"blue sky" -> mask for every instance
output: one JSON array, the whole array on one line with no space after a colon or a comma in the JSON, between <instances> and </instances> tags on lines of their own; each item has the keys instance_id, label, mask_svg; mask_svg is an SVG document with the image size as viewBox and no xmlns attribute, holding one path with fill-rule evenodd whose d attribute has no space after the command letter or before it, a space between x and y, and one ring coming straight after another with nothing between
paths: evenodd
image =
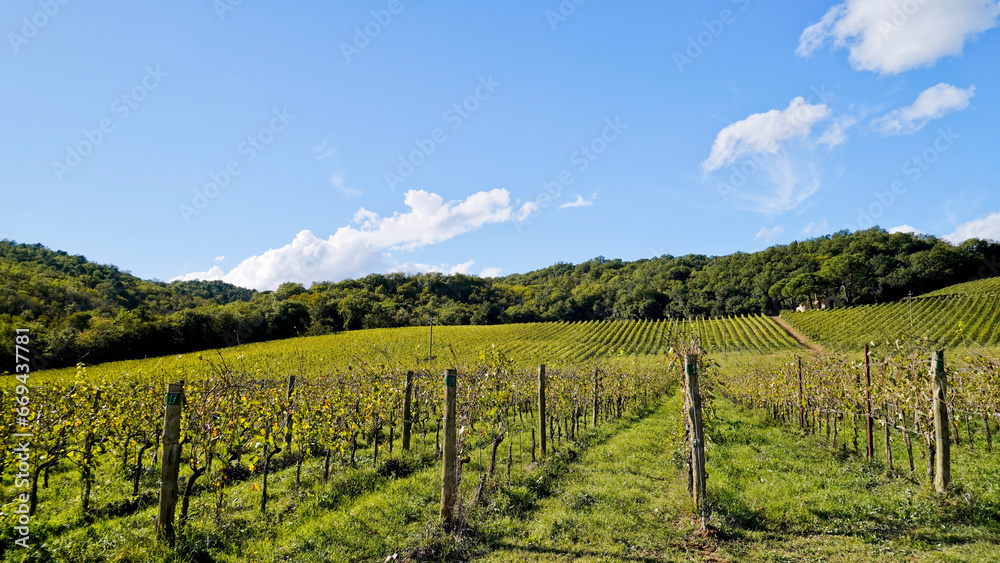
<instances>
[{"instance_id":1,"label":"blue sky","mask_svg":"<svg viewBox=\"0 0 1000 563\"><path fill-rule=\"evenodd\" d=\"M257 0L220 0L102 5L71 0L10 0L0 7L5 44L0 53L0 132L1 238L46 245L155 279L201 276L268 290L285 281L338 280L374 272L439 270L499 276L602 255L630 260L668 254L727 254L875 224L963 240L971 236L1000 238L1000 201L997 127L1000 122L1000 5L994 0L932 0L769 3L746 0L677 3L592 0L477 2L364 1L267 3Z\"/></svg>"}]
</instances>

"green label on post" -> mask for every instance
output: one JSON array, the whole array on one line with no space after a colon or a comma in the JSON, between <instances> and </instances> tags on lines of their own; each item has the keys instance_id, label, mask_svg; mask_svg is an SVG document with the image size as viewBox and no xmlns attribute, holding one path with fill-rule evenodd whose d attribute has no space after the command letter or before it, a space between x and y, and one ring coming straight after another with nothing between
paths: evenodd
<instances>
[{"instance_id":1,"label":"green label on post","mask_svg":"<svg viewBox=\"0 0 1000 563\"><path fill-rule=\"evenodd\" d=\"M446 374L445 381L446 387L456 387L457 383L457 375L451 374Z\"/></svg>"},{"instance_id":2,"label":"green label on post","mask_svg":"<svg viewBox=\"0 0 1000 563\"><path fill-rule=\"evenodd\" d=\"M181 405L181 393L166 393L166 405L170 406L177 405Z\"/></svg>"},{"instance_id":3,"label":"green label on post","mask_svg":"<svg viewBox=\"0 0 1000 563\"><path fill-rule=\"evenodd\" d=\"M686 363L686 366L688 375L697 375L697 363L695 362L688 362L690 363Z\"/></svg>"}]
</instances>

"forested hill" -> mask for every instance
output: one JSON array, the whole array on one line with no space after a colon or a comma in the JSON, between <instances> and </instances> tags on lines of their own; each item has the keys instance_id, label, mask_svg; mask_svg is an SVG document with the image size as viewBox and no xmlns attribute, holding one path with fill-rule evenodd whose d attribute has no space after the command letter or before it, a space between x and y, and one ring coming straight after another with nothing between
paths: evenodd
<instances>
[{"instance_id":1,"label":"forested hill","mask_svg":"<svg viewBox=\"0 0 1000 563\"><path fill-rule=\"evenodd\" d=\"M854 233L842 232L751 253L714 257L698 255L665 256L628 262L600 257L577 265L561 263L536 271L488 279L458 274L374 274L361 279L313 284L310 288L288 282L273 292L255 292L220 282L190 282L166 283L142 280L120 270L34 245L0 242L0 366L13 366L13 335L15 328L31 328L37 368L184 352L247 342L356 329L426 324L432 315L438 324L494 324L515 322L606 319L649 319L765 313L772 314L811 299L834 295L849 305L897 300L912 291L915 295L978 278L997 275L1000 243L972 239L956 246L932 236L895 233L875 228Z\"/></svg>"}]
</instances>

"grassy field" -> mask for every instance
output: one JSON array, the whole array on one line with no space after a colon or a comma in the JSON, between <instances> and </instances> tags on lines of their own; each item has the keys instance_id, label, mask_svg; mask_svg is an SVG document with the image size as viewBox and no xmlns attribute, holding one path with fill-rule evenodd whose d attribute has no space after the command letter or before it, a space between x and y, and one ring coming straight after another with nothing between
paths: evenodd
<instances>
[{"instance_id":1,"label":"grassy field","mask_svg":"<svg viewBox=\"0 0 1000 563\"><path fill-rule=\"evenodd\" d=\"M947 495L936 495L926 484L922 445L914 447L916 472L910 473L901 436L892 434L896 469L888 471L879 452L871 463L858 453L853 425L845 421L837 442L771 420L768 415L729 403L718 385L707 422L708 509L704 521L692 512L686 481L682 413L676 392L646 404L638 387L630 391L615 380L657 374L660 389L677 382L665 353L667 323L555 323L498 327L435 327L435 360L426 361L425 328L368 331L250 345L213 352L109 364L36 374L33 385L78 385L73 378L110 389L142 382L157 396L165 380L205 378L211 361L223 363L237 379L269 378L279 391L288 373L299 373L302 381L338 385L354 377L344 396L371 403L374 414L359 420L357 450L334 449L327 479L322 453L311 450L299 467L290 452L276 457L268 478L269 501L265 517L261 508L263 478L259 467L244 463L214 468L193 487L188 519L175 549L156 542L154 529L159 472L150 449L140 466L133 441L122 458L113 441L100 445L93 481L92 510L81 506L81 456L77 445L52 469L39 493L40 507L32 525L33 551L13 548L14 497L5 496L0 511L0 562L169 562L477 561L1000 561L1000 452L986 452L979 428L976 445L953 446L953 484ZM635 398L620 419L605 405L600 426L583 428L575 440L549 437L555 453L536 463L532 458L533 415L511 417L493 477L482 481L491 462L487 427L494 400L485 401L479 414L468 413L461 487L460 529L449 535L437 525L441 475L434 419L426 419L414 430L413 451L402 454L399 434L389 434L380 421L396 412L401 369L420 369L424 408L439 400L428 378L455 363L491 386L506 381L489 358L494 342L507 342L515 400L532 402L533 363L556 357L550 408L557 413L590 404L590 375L597 365L611 378L600 385ZM761 367L786 365L810 351L764 317L694 323L714 343L704 358L704 383L723 382L722 373L748 373ZM84 443L71 418L62 421L75 443ZM10 463L3 475L4 492L13 491ZM365 381L380 385L378 394L366 390ZM311 389L318 406L328 396ZM132 476L137 477L139 495L131 495ZM119 458L141 467L136 475ZM182 466L181 489L190 471ZM375 435L381 450L376 460Z\"/></svg>"},{"instance_id":2,"label":"grassy field","mask_svg":"<svg viewBox=\"0 0 1000 563\"><path fill-rule=\"evenodd\" d=\"M558 482L559 493L539 502L538 509L481 561L747 561L751 562L798 561L1000 561L1000 456L958 449L956 487L954 494L941 498L908 474L887 475L881 462L869 463L844 441L836 445L774 424L762 416L718 399L708 447L708 489L710 509L704 534L690 508L677 440L679 414L677 397L664 402L652 415L623 429L619 434L582 454L579 463Z\"/></svg>"}]
</instances>

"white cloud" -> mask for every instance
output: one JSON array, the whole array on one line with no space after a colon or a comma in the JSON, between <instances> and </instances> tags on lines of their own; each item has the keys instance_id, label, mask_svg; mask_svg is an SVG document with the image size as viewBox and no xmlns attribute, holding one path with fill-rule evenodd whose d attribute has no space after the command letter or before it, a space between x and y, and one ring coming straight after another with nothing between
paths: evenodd
<instances>
[{"instance_id":1,"label":"white cloud","mask_svg":"<svg viewBox=\"0 0 1000 563\"><path fill-rule=\"evenodd\" d=\"M971 86L967 89L963 89L944 83L940 83L920 93L913 104L891 112L883 117L873 120L872 125L876 130L886 135L911 134L921 129L930 121L941 117L952 112L964 110L969 104L975 92L975 87Z\"/></svg>"},{"instance_id":2,"label":"white cloud","mask_svg":"<svg viewBox=\"0 0 1000 563\"><path fill-rule=\"evenodd\" d=\"M344 181L343 175L340 173L331 173L330 182L341 195L349 199L353 199L364 194L361 190L347 186Z\"/></svg>"},{"instance_id":3,"label":"white cloud","mask_svg":"<svg viewBox=\"0 0 1000 563\"><path fill-rule=\"evenodd\" d=\"M1000 10L1000 4L992 0L848 0L827 11L820 21L802 31L796 54L808 57L831 41L835 49L848 49L850 62L853 68L887 74L895 74L915 68L931 66L944 56L960 55L967 40L996 26Z\"/></svg>"},{"instance_id":4,"label":"white cloud","mask_svg":"<svg viewBox=\"0 0 1000 563\"><path fill-rule=\"evenodd\" d=\"M495 267L486 267L480 272L479 276L483 278L492 278L499 277L501 273L501 268Z\"/></svg>"},{"instance_id":5,"label":"white cloud","mask_svg":"<svg viewBox=\"0 0 1000 563\"><path fill-rule=\"evenodd\" d=\"M540 211L541 205L536 201L527 201L517 211L514 216L514 220L517 222L522 222L528 219Z\"/></svg>"},{"instance_id":6,"label":"white cloud","mask_svg":"<svg viewBox=\"0 0 1000 563\"><path fill-rule=\"evenodd\" d=\"M910 233L918 235L924 233L907 224L889 228L887 232L891 234L900 233Z\"/></svg>"},{"instance_id":7,"label":"white cloud","mask_svg":"<svg viewBox=\"0 0 1000 563\"><path fill-rule=\"evenodd\" d=\"M755 239L763 239L767 244L784 233L784 225L778 225L771 228L764 227L756 234Z\"/></svg>"},{"instance_id":8,"label":"white cloud","mask_svg":"<svg viewBox=\"0 0 1000 563\"><path fill-rule=\"evenodd\" d=\"M311 151L314 155L315 160L325 160L334 157L337 151L336 147L329 145L335 135L330 135L319 145L312 148Z\"/></svg>"},{"instance_id":9,"label":"white cloud","mask_svg":"<svg viewBox=\"0 0 1000 563\"><path fill-rule=\"evenodd\" d=\"M1000 212L995 212L987 216L958 225L953 233L944 237L943 238L955 244L959 244L971 238L988 239L1000 241Z\"/></svg>"},{"instance_id":10,"label":"white cloud","mask_svg":"<svg viewBox=\"0 0 1000 563\"><path fill-rule=\"evenodd\" d=\"M816 157L807 151L796 151L794 156L782 150L778 155L758 158L733 167L734 171L726 178L727 182L718 182L717 187L727 200L732 199L735 205L772 217L798 208L811 196L819 190L822 184L821 176L815 164L810 160Z\"/></svg>"},{"instance_id":11,"label":"white cloud","mask_svg":"<svg viewBox=\"0 0 1000 563\"><path fill-rule=\"evenodd\" d=\"M211 269L205 272L197 272L179 276L170 280L171 282L176 281L186 281L203 280L208 281L223 280L225 276L225 272L218 266L213 266Z\"/></svg>"},{"instance_id":12,"label":"white cloud","mask_svg":"<svg viewBox=\"0 0 1000 563\"><path fill-rule=\"evenodd\" d=\"M219 256L215 257L214 261L218 263L223 261L225 260L225 256L223 255L224 256Z\"/></svg>"},{"instance_id":13,"label":"white cloud","mask_svg":"<svg viewBox=\"0 0 1000 563\"><path fill-rule=\"evenodd\" d=\"M831 117L832 111L824 104L810 104L800 96L793 99L785 110L773 109L764 113L753 114L743 120L728 125L719 132L714 142L709 156L701 165L706 172L710 172L732 163L739 157L746 154L777 154L786 141L796 138L805 138L810 134L814 125Z\"/></svg>"},{"instance_id":14,"label":"white cloud","mask_svg":"<svg viewBox=\"0 0 1000 563\"><path fill-rule=\"evenodd\" d=\"M574 208L592 206L596 199L597 194L593 194L591 199L589 200L584 199L583 196L578 194L577 199L571 202L567 202L559 205L558 209Z\"/></svg>"},{"instance_id":15,"label":"white cloud","mask_svg":"<svg viewBox=\"0 0 1000 563\"><path fill-rule=\"evenodd\" d=\"M475 262L472 260L453 266L444 264L434 265L410 262L403 264L391 267L390 271L394 272L415 273L440 272L446 274L468 274Z\"/></svg>"},{"instance_id":16,"label":"white cloud","mask_svg":"<svg viewBox=\"0 0 1000 563\"><path fill-rule=\"evenodd\" d=\"M283 282L290 281L306 284L317 281L335 281L393 268L391 251L411 251L447 240L489 224L514 220L509 193L504 188L474 193L463 201L446 202L437 194L414 190L407 192L404 201L409 211L383 218L363 207L354 215L353 226L340 227L329 239L318 239L310 230L302 230L289 245L248 258L226 274L217 265L207 272L191 273L176 279L221 279L239 286L260 289L274 289Z\"/></svg>"},{"instance_id":17,"label":"white cloud","mask_svg":"<svg viewBox=\"0 0 1000 563\"><path fill-rule=\"evenodd\" d=\"M847 138L846 131L858 121L852 116L840 116L833 121L829 128L820 135L816 142L817 144L832 148L846 142Z\"/></svg>"},{"instance_id":18,"label":"white cloud","mask_svg":"<svg viewBox=\"0 0 1000 563\"><path fill-rule=\"evenodd\" d=\"M822 221L809 223L802 229L802 234L806 236L813 236L824 235L828 233L829 228L827 219L825 217Z\"/></svg>"},{"instance_id":19,"label":"white cloud","mask_svg":"<svg viewBox=\"0 0 1000 563\"><path fill-rule=\"evenodd\" d=\"M821 187L825 166L820 165L830 152L819 148L830 149L846 142L848 129L857 121L852 115L833 116L832 110L824 103L811 104L801 97L795 97L785 109L755 114L725 127L717 135L708 158L701 163L702 170L707 174L726 168L725 172L717 175L716 187L726 201L734 199L736 205L770 216L796 209Z\"/></svg>"}]
</instances>

